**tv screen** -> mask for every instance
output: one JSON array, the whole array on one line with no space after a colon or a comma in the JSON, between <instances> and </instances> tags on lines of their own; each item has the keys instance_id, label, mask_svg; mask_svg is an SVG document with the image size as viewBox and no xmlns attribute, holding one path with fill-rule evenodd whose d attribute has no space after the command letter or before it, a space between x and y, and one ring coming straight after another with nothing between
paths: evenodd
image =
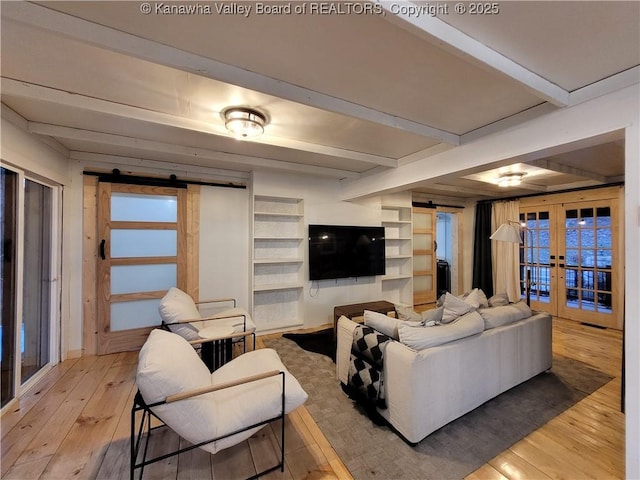
<instances>
[{"instance_id":1,"label":"tv screen","mask_svg":"<svg viewBox=\"0 0 640 480\"><path fill-rule=\"evenodd\" d=\"M309 270L310 280L315 280L384 275L385 271L385 236L384 227L375 226L309 225Z\"/></svg>"}]
</instances>

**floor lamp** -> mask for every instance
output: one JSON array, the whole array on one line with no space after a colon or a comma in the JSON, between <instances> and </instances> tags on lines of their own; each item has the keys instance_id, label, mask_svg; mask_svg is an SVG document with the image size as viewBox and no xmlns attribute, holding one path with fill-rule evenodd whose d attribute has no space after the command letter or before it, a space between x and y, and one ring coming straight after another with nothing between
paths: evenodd
<instances>
[{"instance_id":1,"label":"floor lamp","mask_svg":"<svg viewBox=\"0 0 640 480\"><path fill-rule=\"evenodd\" d=\"M501 224L498 228L490 237L491 240L503 241L513 243L523 244L524 250L525 282L525 292L527 305L530 306L530 296L531 278L530 271L527 265L526 232L522 237L520 233L522 229L527 228L516 221L509 220L505 223Z\"/></svg>"}]
</instances>

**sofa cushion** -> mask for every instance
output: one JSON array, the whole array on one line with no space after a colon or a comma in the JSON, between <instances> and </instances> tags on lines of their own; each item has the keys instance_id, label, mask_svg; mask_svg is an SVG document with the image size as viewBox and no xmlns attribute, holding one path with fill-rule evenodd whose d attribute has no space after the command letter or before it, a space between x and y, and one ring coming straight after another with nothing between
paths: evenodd
<instances>
[{"instance_id":1,"label":"sofa cushion","mask_svg":"<svg viewBox=\"0 0 640 480\"><path fill-rule=\"evenodd\" d=\"M183 320L197 320L201 318L200 313L191 296L176 287L171 287L161 300L159 306L159 312L162 319L165 323L169 324ZM200 322L194 322L175 325L170 325L168 328L173 332L178 334L188 340L194 340L198 339L198 330L204 327Z\"/></svg>"},{"instance_id":2,"label":"sofa cushion","mask_svg":"<svg viewBox=\"0 0 640 480\"><path fill-rule=\"evenodd\" d=\"M409 307L396 305L396 312L399 319L410 323L414 326L431 326L441 322L444 309L442 306L434 309L426 310L420 313L416 312Z\"/></svg>"},{"instance_id":3,"label":"sofa cushion","mask_svg":"<svg viewBox=\"0 0 640 480\"><path fill-rule=\"evenodd\" d=\"M364 324L376 330L381 333L397 340L398 338L398 325L404 321L398 319L387 316L388 315L366 310L364 312Z\"/></svg>"},{"instance_id":4,"label":"sofa cushion","mask_svg":"<svg viewBox=\"0 0 640 480\"><path fill-rule=\"evenodd\" d=\"M447 343L456 340L480 333L484 330L484 322L479 313L475 311L471 311L451 323L436 326L428 328L413 328L407 325L400 325L398 329L399 333L399 338L402 343L415 350L419 350Z\"/></svg>"},{"instance_id":5,"label":"sofa cushion","mask_svg":"<svg viewBox=\"0 0 640 480\"><path fill-rule=\"evenodd\" d=\"M490 329L495 328L515 322L530 317L533 313L523 300L517 303L500 306L481 309L478 311L484 320L485 329Z\"/></svg>"},{"instance_id":6,"label":"sofa cushion","mask_svg":"<svg viewBox=\"0 0 640 480\"><path fill-rule=\"evenodd\" d=\"M445 324L449 323L475 309L474 305L468 303L461 299L456 297L450 293L447 292L445 296L443 305L444 309L441 323Z\"/></svg>"}]
</instances>

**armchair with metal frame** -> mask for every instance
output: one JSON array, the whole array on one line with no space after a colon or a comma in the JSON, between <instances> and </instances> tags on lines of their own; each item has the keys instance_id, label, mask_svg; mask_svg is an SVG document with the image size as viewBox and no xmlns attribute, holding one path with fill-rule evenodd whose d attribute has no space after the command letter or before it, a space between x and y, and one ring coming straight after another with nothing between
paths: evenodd
<instances>
[{"instance_id":1,"label":"armchair with metal frame","mask_svg":"<svg viewBox=\"0 0 640 480\"><path fill-rule=\"evenodd\" d=\"M492 240L503 241L511 243L517 243L523 245L524 284L526 304L530 307L531 288L532 284L531 277L531 271L528 265L527 254L527 243L526 239L527 235L527 227L521 223L513 220L509 220L505 223L501 224L498 228L489 238Z\"/></svg>"},{"instance_id":2,"label":"armchair with metal frame","mask_svg":"<svg viewBox=\"0 0 640 480\"><path fill-rule=\"evenodd\" d=\"M247 311L237 307L236 298L223 298L196 302L186 293L174 287L170 289L160 303L161 328L179 334L197 348L202 345L200 352L203 360L209 367L211 371L221 364L230 359L232 355L233 344L242 343L242 354L247 352L246 337L253 337L253 351L256 347L255 325ZM200 312L202 306L231 302L234 307L224 309L214 314L202 316ZM209 342L201 340L214 340Z\"/></svg>"},{"instance_id":3,"label":"armchair with metal frame","mask_svg":"<svg viewBox=\"0 0 640 480\"><path fill-rule=\"evenodd\" d=\"M277 464L251 476L256 478L279 469L284 473L285 437L284 415L306 402L307 395L294 377L287 370L273 349L262 349L249 352L232 360L213 373L208 373L201 360L185 340L175 334L160 329L152 331L140 354L136 378L138 388L131 411L130 448L130 480L134 479L136 469L141 479L146 466L197 448L205 450L214 455L219 451L245 441L261 428L279 419L280 448ZM169 428L192 445L148 458L150 437L159 428Z\"/></svg>"}]
</instances>

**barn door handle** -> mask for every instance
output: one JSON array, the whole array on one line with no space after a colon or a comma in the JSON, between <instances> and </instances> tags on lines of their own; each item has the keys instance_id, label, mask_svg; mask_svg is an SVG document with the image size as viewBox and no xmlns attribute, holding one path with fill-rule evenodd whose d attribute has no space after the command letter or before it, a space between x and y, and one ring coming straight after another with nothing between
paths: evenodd
<instances>
[{"instance_id":1,"label":"barn door handle","mask_svg":"<svg viewBox=\"0 0 640 480\"><path fill-rule=\"evenodd\" d=\"M100 244L100 256L102 260L104 260L106 259L105 252L105 246L106 240L104 239L103 238Z\"/></svg>"},{"instance_id":2,"label":"barn door handle","mask_svg":"<svg viewBox=\"0 0 640 480\"><path fill-rule=\"evenodd\" d=\"M438 247L437 241L434 240L434 252L436 252Z\"/></svg>"}]
</instances>

